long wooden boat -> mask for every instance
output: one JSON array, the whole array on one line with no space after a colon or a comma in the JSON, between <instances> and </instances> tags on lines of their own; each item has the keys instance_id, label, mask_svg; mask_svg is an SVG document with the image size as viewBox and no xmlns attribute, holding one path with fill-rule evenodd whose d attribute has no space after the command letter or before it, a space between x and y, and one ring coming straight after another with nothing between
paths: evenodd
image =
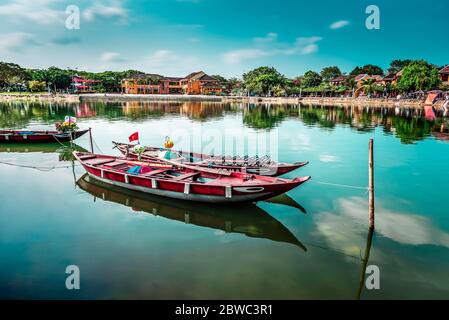
<instances>
[{"instance_id":1,"label":"long wooden boat","mask_svg":"<svg viewBox=\"0 0 449 320\"><path fill-rule=\"evenodd\" d=\"M247 171L245 172L266 176L279 176L285 174L308 164L308 162L297 162L292 164L275 162L266 156L261 158L251 157L243 157L218 156L174 150L170 150L159 148L146 146L144 151L141 155L141 160L156 161L164 162L160 159L165 156L169 151L171 160L193 165L198 166L211 168L224 169L231 171ZM115 142L113 140L114 148L118 149L123 155L137 159L138 156L134 150L135 145Z\"/></svg>"},{"instance_id":2,"label":"long wooden boat","mask_svg":"<svg viewBox=\"0 0 449 320\"><path fill-rule=\"evenodd\" d=\"M67 142L78 138L87 133L90 130L82 130L71 132L64 133L57 131L33 131L31 130L27 131L23 130L19 131L15 130L0 130L0 143L36 143L59 142Z\"/></svg>"},{"instance_id":3,"label":"long wooden boat","mask_svg":"<svg viewBox=\"0 0 449 320\"><path fill-rule=\"evenodd\" d=\"M254 204L238 204L230 206L212 206L207 204L203 204L199 206L193 203L172 199L168 199L149 195L119 187L114 186L100 182L86 174L77 181L77 184L80 188L98 199L115 203L131 208L135 212L143 212L192 225L219 230L229 233L236 233L245 235L248 237L266 239L273 241L292 244L307 252L307 249L293 233L278 220L273 217L267 212Z\"/></svg>"},{"instance_id":4,"label":"long wooden boat","mask_svg":"<svg viewBox=\"0 0 449 320\"><path fill-rule=\"evenodd\" d=\"M293 180L261 176L239 172L233 172L221 173L217 170L205 169L197 170L193 167L179 164L176 166L172 164L134 161L114 156L100 155L74 151L74 156L82 165L89 175L103 182L133 190L171 198L194 201L214 203L226 203L253 202L270 198L284 193L305 183L310 177L300 177Z\"/></svg>"}]
</instances>

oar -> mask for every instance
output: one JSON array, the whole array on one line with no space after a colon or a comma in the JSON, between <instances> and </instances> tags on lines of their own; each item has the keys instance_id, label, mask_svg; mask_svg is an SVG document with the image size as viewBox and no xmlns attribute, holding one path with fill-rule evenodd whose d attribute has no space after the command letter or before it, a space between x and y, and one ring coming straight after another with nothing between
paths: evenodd
<instances>
[{"instance_id":1,"label":"oar","mask_svg":"<svg viewBox=\"0 0 449 320\"><path fill-rule=\"evenodd\" d=\"M217 169L213 169L196 166L183 164L181 163L165 159L159 158L157 159L170 164L179 167L197 171L220 175L229 176L233 173L232 172L225 170Z\"/></svg>"},{"instance_id":2,"label":"oar","mask_svg":"<svg viewBox=\"0 0 449 320\"><path fill-rule=\"evenodd\" d=\"M158 161L160 161L159 165L162 165L162 163L166 163L176 167L184 168L196 171L214 174L226 176L231 176L232 172L225 170L217 169L213 169L184 164L169 160L160 158L157 158ZM149 166L149 162L137 161L131 161L127 160L127 162L137 165L145 166Z\"/></svg>"}]
</instances>

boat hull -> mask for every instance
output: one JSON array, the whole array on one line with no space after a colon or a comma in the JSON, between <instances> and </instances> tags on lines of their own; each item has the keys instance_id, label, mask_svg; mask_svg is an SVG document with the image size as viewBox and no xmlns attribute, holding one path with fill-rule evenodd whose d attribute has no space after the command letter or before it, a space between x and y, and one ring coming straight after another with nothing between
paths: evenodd
<instances>
[{"instance_id":1,"label":"boat hull","mask_svg":"<svg viewBox=\"0 0 449 320\"><path fill-rule=\"evenodd\" d=\"M90 173L88 173L90 177L95 179L101 182L120 187L153 195L164 197L174 198L174 199L190 201L212 203L232 203L251 202L258 201L270 198L274 195L270 193L251 194L245 195L236 195L231 198L224 198L223 196L219 196L199 194L187 194L174 191L155 189L149 188L142 186L137 185L133 185L121 182L102 178Z\"/></svg>"},{"instance_id":2,"label":"boat hull","mask_svg":"<svg viewBox=\"0 0 449 320\"><path fill-rule=\"evenodd\" d=\"M0 143L44 143L63 142L67 142L72 141L80 137L88 132L90 130L82 130L69 133L60 133L56 131L0 131Z\"/></svg>"},{"instance_id":3,"label":"boat hull","mask_svg":"<svg viewBox=\"0 0 449 320\"><path fill-rule=\"evenodd\" d=\"M124 169L108 169L103 163L107 162L120 163L125 162L125 166L134 166L136 162L112 156L101 156L85 153L73 152L74 156L83 166L89 176L104 183L154 195L183 200L211 203L230 203L253 202L268 199L286 192L308 181L311 177L302 177L291 180L242 174L243 173L231 173L224 175L196 170L186 169L182 174L189 176L190 174L197 175L209 180L209 182L201 182L187 178L179 180L175 177L171 178L163 175L157 176L156 171L173 171L175 166L169 165L161 166L160 164L140 163L141 165L150 167L156 173L152 174L133 174Z\"/></svg>"}]
</instances>

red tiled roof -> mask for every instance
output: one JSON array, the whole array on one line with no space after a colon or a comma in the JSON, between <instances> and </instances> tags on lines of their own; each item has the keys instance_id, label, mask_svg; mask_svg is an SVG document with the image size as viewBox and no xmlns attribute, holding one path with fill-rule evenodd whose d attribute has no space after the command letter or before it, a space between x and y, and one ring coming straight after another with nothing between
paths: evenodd
<instances>
[{"instance_id":1,"label":"red tiled roof","mask_svg":"<svg viewBox=\"0 0 449 320\"><path fill-rule=\"evenodd\" d=\"M449 65L446 66L438 72L441 74L449 74Z\"/></svg>"},{"instance_id":2,"label":"red tiled roof","mask_svg":"<svg viewBox=\"0 0 449 320\"><path fill-rule=\"evenodd\" d=\"M218 81L215 78L206 74L205 74L198 79L198 80L205 81Z\"/></svg>"},{"instance_id":3,"label":"red tiled roof","mask_svg":"<svg viewBox=\"0 0 449 320\"><path fill-rule=\"evenodd\" d=\"M184 78L178 77L164 77L162 80L173 82L178 82L182 80Z\"/></svg>"},{"instance_id":4,"label":"red tiled roof","mask_svg":"<svg viewBox=\"0 0 449 320\"><path fill-rule=\"evenodd\" d=\"M197 71L199 72L193 72L182 79L183 80L190 80L190 79L195 77L197 75L203 72L201 71Z\"/></svg>"},{"instance_id":5,"label":"red tiled roof","mask_svg":"<svg viewBox=\"0 0 449 320\"><path fill-rule=\"evenodd\" d=\"M390 73L386 75L383 79L385 81L392 81L396 79L397 78L397 74L395 73Z\"/></svg>"},{"instance_id":6,"label":"red tiled roof","mask_svg":"<svg viewBox=\"0 0 449 320\"><path fill-rule=\"evenodd\" d=\"M221 88L221 86L216 83L211 82L207 82L205 84L204 82L201 86L203 87L214 88Z\"/></svg>"},{"instance_id":7,"label":"red tiled roof","mask_svg":"<svg viewBox=\"0 0 449 320\"><path fill-rule=\"evenodd\" d=\"M346 76L342 75L341 75L329 81L332 82L341 82L346 80Z\"/></svg>"},{"instance_id":8,"label":"red tiled roof","mask_svg":"<svg viewBox=\"0 0 449 320\"><path fill-rule=\"evenodd\" d=\"M367 76L369 75L366 74L360 74L355 77L355 81L359 81L366 77Z\"/></svg>"}]
</instances>

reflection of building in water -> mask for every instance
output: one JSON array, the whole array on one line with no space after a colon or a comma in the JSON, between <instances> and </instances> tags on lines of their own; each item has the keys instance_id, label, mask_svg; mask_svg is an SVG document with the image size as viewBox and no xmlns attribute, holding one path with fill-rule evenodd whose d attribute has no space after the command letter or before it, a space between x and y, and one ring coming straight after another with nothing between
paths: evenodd
<instances>
[{"instance_id":1,"label":"reflection of building in water","mask_svg":"<svg viewBox=\"0 0 449 320\"><path fill-rule=\"evenodd\" d=\"M225 105L219 102L211 102L197 101L195 102L184 102L180 110L180 113L192 119L201 119L214 118L223 116L225 110L227 109Z\"/></svg>"},{"instance_id":2,"label":"reflection of building in water","mask_svg":"<svg viewBox=\"0 0 449 320\"><path fill-rule=\"evenodd\" d=\"M91 108L90 104L86 103L80 103L80 105L75 108L75 113L76 117L81 118L95 117L97 114L95 110Z\"/></svg>"},{"instance_id":3,"label":"reflection of building in water","mask_svg":"<svg viewBox=\"0 0 449 320\"><path fill-rule=\"evenodd\" d=\"M122 106L123 114L129 117L136 118L143 118L147 116L162 116L166 114L179 114L182 103L178 102L173 102L141 101L128 101L121 104Z\"/></svg>"}]
</instances>

